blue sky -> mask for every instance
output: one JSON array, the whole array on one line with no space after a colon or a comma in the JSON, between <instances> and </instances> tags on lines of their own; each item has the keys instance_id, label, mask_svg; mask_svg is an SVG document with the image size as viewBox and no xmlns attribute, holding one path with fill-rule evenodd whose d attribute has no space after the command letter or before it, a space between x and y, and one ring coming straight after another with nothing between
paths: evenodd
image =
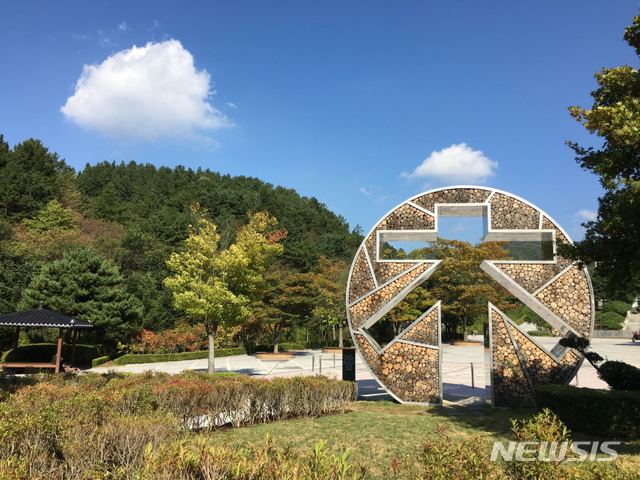
<instances>
[{"instance_id":1,"label":"blue sky","mask_svg":"<svg viewBox=\"0 0 640 480\"><path fill-rule=\"evenodd\" d=\"M206 168L226 174L252 176L315 198L366 232L387 212L408 198L428 189L449 185L476 184L501 189L526 199L550 214L575 240L582 238L581 222L594 214L601 191L596 177L579 169L565 140L592 146L598 142L567 114L568 105L591 106L590 92L596 88L593 75L598 69L628 64L638 68L635 52L622 41L624 29L640 11L637 1L542 0L304 1L20 1L6 0L0 18L0 43L3 47L0 81L0 131L11 146L33 136L77 169L105 160Z\"/></svg>"}]
</instances>

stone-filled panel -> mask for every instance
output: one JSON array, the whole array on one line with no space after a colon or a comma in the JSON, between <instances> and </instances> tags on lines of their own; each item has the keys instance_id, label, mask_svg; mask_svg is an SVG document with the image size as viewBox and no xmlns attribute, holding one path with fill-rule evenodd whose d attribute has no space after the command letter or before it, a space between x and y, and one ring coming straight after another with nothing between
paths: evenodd
<instances>
[{"instance_id":1,"label":"stone-filled panel","mask_svg":"<svg viewBox=\"0 0 640 480\"><path fill-rule=\"evenodd\" d=\"M384 385L386 389L403 402L409 402L437 404L441 403L440 387L439 350L432 348L398 342L392 345L380 355L375 350L364 336L360 334L353 334L360 351L372 372Z\"/></svg>"},{"instance_id":2,"label":"stone-filled panel","mask_svg":"<svg viewBox=\"0 0 640 480\"><path fill-rule=\"evenodd\" d=\"M562 385L568 382L572 377L582 358L571 350L566 353L559 362L557 361L532 341L515 326L511 324L511 332L516 343L534 389L538 386L552 384Z\"/></svg>"},{"instance_id":3,"label":"stone-filled panel","mask_svg":"<svg viewBox=\"0 0 640 480\"><path fill-rule=\"evenodd\" d=\"M529 263L523 264L494 262L493 265L499 269L512 279L528 292L532 294L550 281L564 269L557 264L539 264Z\"/></svg>"},{"instance_id":4,"label":"stone-filled panel","mask_svg":"<svg viewBox=\"0 0 640 480\"><path fill-rule=\"evenodd\" d=\"M435 228L435 221L434 217L408 204L404 204L392 212L379 223L375 230L431 230Z\"/></svg>"},{"instance_id":5,"label":"stone-filled panel","mask_svg":"<svg viewBox=\"0 0 640 480\"><path fill-rule=\"evenodd\" d=\"M435 203L443 204L460 203L485 203L491 192L485 189L469 188L459 188L457 189L448 189L426 194L412 200L413 203L422 207L431 212L435 212Z\"/></svg>"},{"instance_id":6,"label":"stone-filled panel","mask_svg":"<svg viewBox=\"0 0 640 480\"><path fill-rule=\"evenodd\" d=\"M398 263L389 262L381 263L383 262L378 262L374 264L374 270L377 281L380 286L403 272L407 271L415 266L416 262L411 263L407 262L396 262Z\"/></svg>"},{"instance_id":7,"label":"stone-filled panel","mask_svg":"<svg viewBox=\"0 0 640 480\"><path fill-rule=\"evenodd\" d=\"M516 348L511 339L507 322L500 312L492 307L490 311L492 351L492 386L494 407L523 407L530 408L535 407L535 401L534 394L525 373L524 367L519 359Z\"/></svg>"},{"instance_id":8,"label":"stone-filled panel","mask_svg":"<svg viewBox=\"0 0 640 480\"><path fill-rule=\"evenodd\" d=\"M356 343L363 358L373 373L379 378L381 374L381 361L380 356L374 348L366 338L366 337L361 334L354 334L354 336Z\"/></svg>"},{"instance_id":9,"label":"stone-filled panel","mask_svg":"<svg viewBox=\"0 0 640 480\"><path fill-rule=\"evenodd\" d=\"M349 286L349 304L376 288L374 281L371 274L371 270L367 261L364 249L361 248L354 262L351 276L352 280Z\"/></svg>"},{"instance_id":10,"label":"stone-filled panel","mask_svg":"<svg viewBox=\"0 0 640 480\"><path fill-rule=\"evenodd\" d=\"M400 336L400 340L413 342L436 346L439 344L438 339L438 309L434 309L430 311L406 332Z\"/></svg>"},{"instance_id":11,"label":"stone-filled panel","mask_svg":"<svg viewBox=\"0 0 640 480\"><path fill-rule=\"evenodd\" d=\"M432 348L400 342L396 342L381 354L380 372L381 378L386 386L400 399L405 402L440 403L439 350Z\"/></svg>"},{"instance_id":12,"label":"stone-filled panel","mask_svg":"<svg viewBox=\"0 0 640 480\"><path fill-rule=\"evenodd\" d=\"M591 322L591 303L588 282L583 269L575 265L568 270L554 281L536 294L536 298L578 332L579 334L588 338L590 336Z\"/></svg>"},{"instance_id":13,"label":"stone-filled panel","mask_svg":"<svg viewBox=\"0 0 640 480\"><path fill-rule=\"evenodd\" d=\"M414 268L395 280L377 289L356 303L349 307L350 319L352 329L359 329L362 325L367 320L388 303L401 291L408 286L430 267L433 263L418 264Z\"/></svg>"},{"instance_id":14,"label":"stone-filled panel","mask_svg":"<svg viewBox=\"0 0 640 480\"><path fill-rule=\"evenodd\" d=\"M538 229L540 224L540 213L530 206L520 201L502 194L496 193L491 198L489 202L491 206L491 229L508 229L513 230Z\"/></svg>"}]
</instances>

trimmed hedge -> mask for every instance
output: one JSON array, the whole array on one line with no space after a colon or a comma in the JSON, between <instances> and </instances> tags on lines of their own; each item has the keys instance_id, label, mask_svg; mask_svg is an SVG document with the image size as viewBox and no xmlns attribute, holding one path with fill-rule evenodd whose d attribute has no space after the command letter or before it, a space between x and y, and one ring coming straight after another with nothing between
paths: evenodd
<instances>
[{"instance_id":1,"label":"trimmed hedge","mask_svg":"<svg viewBox=\"0 0 640 480\"><path fill-rule=\"evenodd\" d=\"M603 313L612 312L616 313L626 319L627 312L631 309L631 305L625 302L621 301L613 301L604 303L601 310Z\"/></svg>"},{"instance_id":2,"label":"trimmed hedge","mask_svg":"<svg viewBox=\"0 0 640 480\"><path fill-rule=\"evenodd\" d=\"M619 361L606 361L598 367L598 376L608 384L612 389L622 391L640 391L640 369L632 365Z\"/></svg>"},{"instance_id":3,"label":"trimmed hedge","mask_svg":"<svg viewBox=\"0 0 640 480\"><path fill-rule=\"evenodd\" d=\"M194 360L208 358L208 350L201 350L203 351L160 354L127 354L114 359L114 364L119 366L131 364L158 363L163 362L189 360ZM260 345L251 347L216 348L214 354L216 358L238 355L243 355L255 353L261 351L273 351L273 345ZM302 350L306 348L304 344L298 343L283 343L279 345L280 350L292 350L297 349Z\"/></svg>"},{"instance_id":4,"label":"trimmed hedge","mask_svg":"<svg viewBox=\"0 0 640 480\"><path fill-rule=\"evenodd\" d=\"M529 336L548 337L554 337L555 335L551 332L544 330L534 330L527 332Z\"/></svg>"},{"instance_id":5,"label":"trimmed hedge","mask_svg":"<svg viewBox=\"0 0 640 480\"><path fill-rule=\"evenodd\" d=\"M612 438L640 439L640 392L608 390L600 390L581 388L565 385L547 385L536 387L536 402L539 409L548 408L558 415L564 424L574 431L602 435Z\"/></svg>"},{"instance_id":6,"label":"trimmed hedge","mask_svg":"<svg viewBox=\"0 0 640 480\"><path fill-rule=\"evenodd\" d=\"M92 360L91 364L92 368L96 367L105 363L111 360L111 356L102 356L104 357L99 357Z\"/></svg>"},{"instance_id":7,"label":"trimmed hedge","mask_svg":"<svg viewBox=\"0 0 640 480\"><path fill-rule=\"evenodd\" d=\"M8 350L1 358L0 362L41 362L45 363L50 362L57 351L57 344L41 343L43 344L33 344L20 346L16 349ZM77 344L75 352L75 364L80 365L88 365L92 364L92 360L100 356L97 348L89 345L83 345ZM64 344L62 351L62 357L64 362L71 362L71 356L72 346Z\"/></svg>"},{"instance_id":8,"label":"trimmed hedge","mask_svg":"<svg viewBox=\"0 0 640 480\"><path fill-rule=\"evenodd\" d=\"M612 311L604 312L600 311L595 313L595 328L601 330L618 330L622 329L626 318Z\"/></svg>"}]
</instances>

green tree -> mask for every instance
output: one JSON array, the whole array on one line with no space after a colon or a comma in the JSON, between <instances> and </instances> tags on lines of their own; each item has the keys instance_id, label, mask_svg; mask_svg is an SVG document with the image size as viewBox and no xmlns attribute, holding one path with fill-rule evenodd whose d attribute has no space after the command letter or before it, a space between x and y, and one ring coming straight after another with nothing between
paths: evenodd
<instances>
[{"instance_id":1,"label":"green tree","mask_svg":"<svg viewBox=\"0 0 640 480\"><path fill-rule=\"evenodd\" d=\"M572 246L564 246L561 253L587 264L597 262L597 270L614 288L636 293L640 290L640 221L640 96L640 72L627 65L614 68L604 68L595 74L598 86L591 94L594 102L589 110L578 106L569 107L570 114L591 133L603 138L601 148L584 147L572 142L567 142L576 154L576 161L585 169L599 176L606 193L599 199L598 218L584 224L586 231L584 240ZM626 28L624 39L640 55L640 15L634 17L632 26Z\"/></svg>"},{"instance_id":2,"label":"green tree","mask_svg":"<svg viewBox=\"0 0 640 480\"><path fill-rule=\"evenodd\" d=\"M74 170L65 164L65 160L60 160L56 153L50 153L39 140L29 139L17 145L11 151L0 134L0 212L12 220L19 220L34 216L36 212L44 208L47 202L62 196L62 175L68 176Z\"/></svg>"},{"instance_id":3,"label":"green tree","mask_svg":"<svg viewBox=\"0 0 640 480\"><path fill-rule=\"evenodd\" d=\"M0 220L0 314L14 312L20 299L22 292L28 285L31 279L38 271L39 265L35 260L33 253L29 250L27 246L14 240L13 235L13 230L8 222Z\"/></svg>"},{"instance_id":4,"label":"green tree","mask_svg":"<svg viewBox=\"0 0 640 480\"><path fill-rule=\"evenodd\" d=\"M83 247L68 252L60 259L43 266L41 272L35 276L23 293L18 308L22 310L36 308L41 304L45 308L91 322L95 326L89 334L97 343L102 344L108 349L113 349L118 342L127 341L128 337L140 327L141 308L138 300L126 292L123 284L124 280L117 267L113 262L99 255L90 247Z\"/></svg>"},{"instance_id":5,"label":"green tree","mask_svg":"<svg viewBox=\"0 0 640 480\"><path fill-rule=\"evenodd\" d=\"M77 230L78 226L78 221L74 218L72 210L64 207L56 200L52 200L47 203L46 207L39 211L34 219L24 219L23 224L29 229L41 233L52 229L61 230Z\"/></svg>"},{"instance_id":6,"label":"green tree","mask_svg":"<svg viewBox=\"0 0 640 480\"><path fill-rule=\"evenodd\" d=\"M434 299L441 300L443 312L456 317L462 327L464 340L467 340L467 326L472 319L487 316L487 302L491 302L499 308L505 310L516 308L512 296L488 275L479 268L483 260L499 260L508 258L508 252L497 242L488 242L473 246L467 242L453 240L439 239L421 252L422 258L433 258L442 260L441 266L427 281L429 293Z\"/></svg>"},{"instance_id":7,"label":"green tree","mask_svg":"<svg viewBox=\"0 0 640 480\"><path fill-rule=\"evenodd\" d=\"M167 265L174 275L165 279L164 283L173 293L175 306L184 311L194 320L203 322L207 332L209 344L208 372L213 373L215 369L214 351L215 347L215 336L219 327L229 328L246 322L251 314L250 302L258 298L266 286L263 275L269 267L275 257L283 252L283 247L276 242L282 238L275 230L277 222L264 211L251 216L248 224L239 231L235 242L223 251L218 249L220 237L216 226L201 216L196 226L191 228L191 234L185 241L185 252L173 253L167 261ZM194 208L194 214L202 214L197 204Z\"/></svg>"},{"instance_id":8,"label":"green tree","mask_svg":"<svg viewBox=\"0 0 640 480\"><path fill-rule=\"evenodd\" d=\"M263 295L261 301L254 303L255 318L271 333L275 353L279 351L279 344L283 333L310 320L316 304L315 300L318 295L318 290L316 282L316 274L311 272L300 273L279 269L275 269L267 275L266 279L268 286Z\"/></svg>"},{"instance_id":9,"label":"green tree","mask_svg":"<svg viewBox=\"0 0 640 480\"><path fill-rule=\"evenodd\" d=\"M315 301L315 306L313 310L313 316L321 325L325 325L331 329L334 334L335 341L335 331L338 330L338 347L343 348L343 330L346 323L346 305L345 300L346 288L349 271L349 265L345 262L341 260L332 260L325 257L321 256L314 270L316 277L315 282L317 286L318 294Z\"/></svg>"}]
</instances>

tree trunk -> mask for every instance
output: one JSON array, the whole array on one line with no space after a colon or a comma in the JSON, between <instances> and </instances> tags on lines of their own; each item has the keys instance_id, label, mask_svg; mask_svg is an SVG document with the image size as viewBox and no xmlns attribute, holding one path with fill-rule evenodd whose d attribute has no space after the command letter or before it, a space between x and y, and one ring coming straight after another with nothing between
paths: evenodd
<instances>
[{"instance_id":1,"label":"tree trunk","mask_svg":"<svg viewBox=\"0 0 640 480\"><path fill-rule=\"evenodd\" d=\"M277 327L276 329L274 329L273 335L274 353L279 353L279 345L280 331Z\"/></svg>"},{"instance_id":2,"label":"tree trunk","mask_svg":"<svg viewBox=\"0 0 640 480\"><path fill-rule=\"evenodd\" d=\"M467 326L467 315L465 314L462 319L463 325L463 339L464 341L468 341Z\"/></svg>"},{"instance_id":3,"label":"tree trunk","mask_svg":"<svg viewBox=\"0 0 640 480\"><path fill-rule=\"evenodd\" d=\"M217 323L209 323L205 325L205 326L208 337L209 350L208 351L208 373L215 373L215 337L218 327Z\"/></svg>"},{"instance_id":4,"label":"tree trunk","mask_svg":"<svg viewBox=\"0 0 640 480\"><path fill-rule=\"evenodd\" d=\"M336 329L335 325L332 325L332 335L334 342L336 339Z\"/></svg>"},{"instance_id":5,"label":"tree trunk","mask_svg":"<svg viewBox=\"0 0 640 480\"><path fill-rule=\"evenodd\" d=\"M339 326L338 337L338 346L339 348L343 348L343 328L342 321Z\"/></svg>"}]
</instances>

